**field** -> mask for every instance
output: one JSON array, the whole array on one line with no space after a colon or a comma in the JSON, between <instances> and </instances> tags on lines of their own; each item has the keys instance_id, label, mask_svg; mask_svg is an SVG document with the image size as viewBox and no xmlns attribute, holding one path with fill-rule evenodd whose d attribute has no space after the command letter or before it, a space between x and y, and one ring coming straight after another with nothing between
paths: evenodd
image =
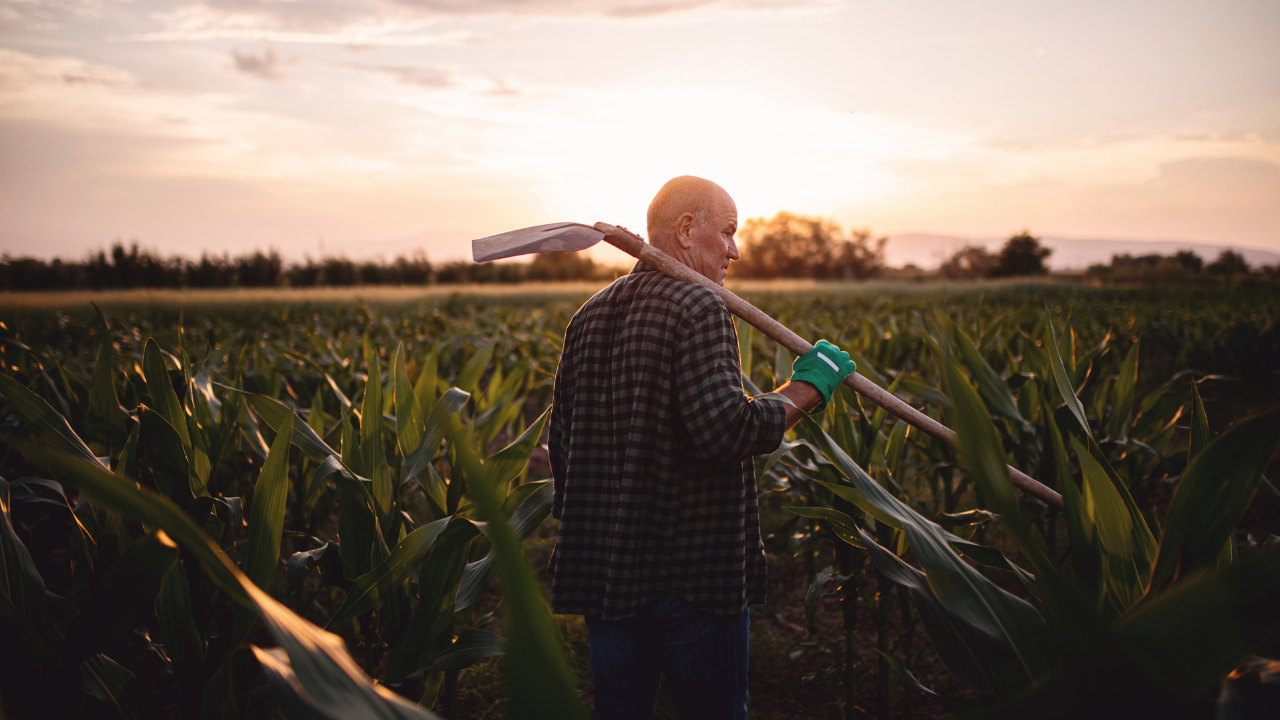
<instances>
[{"instance_id":1,"label":"field","mask_svg":"<svg viewBox=\"0 0 1280 720\"><path fill-rule=\"evenodd\" d=\"M0 547L0 697L6 717L425 717L584 717L591 693L584 623L546 610L544 566L554 539L544 427L562 334L571 315L599 284L424 289L0 294L0 422L3 426ZM1280 289L1266 285L1104 290L1051 281L1032 283L745 284L734 288L805 338L827 338L852 352L860 373L960 433L955 447L933 440L843 388L824 413L801 422L775 455L755 461L770 573L769 602L752 610L752 716L761 718L942 717L955 713L994 717L1269 717L1280 711L1280 624L1280 489ZM740 323L744 386L765 392L788 378L791 355ZM1061 509L1016 494L1006 462L1062 493Z\"/></svg>"}]
</instances>

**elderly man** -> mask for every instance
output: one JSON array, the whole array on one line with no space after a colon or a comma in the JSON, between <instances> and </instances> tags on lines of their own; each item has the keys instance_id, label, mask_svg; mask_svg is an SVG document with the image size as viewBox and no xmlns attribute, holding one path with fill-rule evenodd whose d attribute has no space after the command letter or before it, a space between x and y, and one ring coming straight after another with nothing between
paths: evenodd
<instances>
[{"instance_id":1,"label":"elderly man","mask_svg":"<svg viewBox=\"0 0 1280 720\"><path fill-rule=\"evenodd\" d=\"M569 323L555 382L550 431L550 456L554 479L554 515L560 522L559 538L549 565L554 612L585 615L589 631L597 719L652 717L661 675L665 677L682 718L746 718L748 605L765 601L766 564L760 534L752 456L772 452L804 412L824 405L841 379L855 369L847 354L824 342L796 362L792 381L767 396L752 399L744 394L734 323L722 300L708 288L672 279L639 261L630 272L589 300ZM682 176L665 183L648 208L648 239L655 247L721 285L730 262L737 259L737 207L722 187L701 178Z\"/></svg>"}]
</instances>

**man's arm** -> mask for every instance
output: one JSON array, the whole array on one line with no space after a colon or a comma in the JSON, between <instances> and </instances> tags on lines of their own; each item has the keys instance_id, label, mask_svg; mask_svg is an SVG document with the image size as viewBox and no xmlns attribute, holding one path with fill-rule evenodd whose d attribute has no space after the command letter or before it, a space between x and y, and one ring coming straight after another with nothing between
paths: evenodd
<instances>
[{"instance_id":1,"label":"man's arm","mask_svg":"<svg viewBox=\"0 0 1280 720\"><path fill-rule=\"evenodd\" d=\"M790 399L794 405L786 405L786 426L788 430L795 426L803 416L802 411L806 412L813 409L824 399L821 393L812 385L803 381L793 381L786 384L773 391Z\"/></svg>"}]
</instances>

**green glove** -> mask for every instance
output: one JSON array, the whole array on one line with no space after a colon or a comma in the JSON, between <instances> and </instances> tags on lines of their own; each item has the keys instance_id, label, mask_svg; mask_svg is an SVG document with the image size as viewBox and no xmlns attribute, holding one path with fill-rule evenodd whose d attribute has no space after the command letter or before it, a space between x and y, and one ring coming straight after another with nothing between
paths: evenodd
<instances>
[{"instance_id":1,"label":"green glove","mask_svg":"<svg viewBox=\"0 0 1280 720\"><path fill-rule=\"evenodd\" d=\"M856 371L856 363L850 360L848 354L825 340L819 340L812 350L794 361L791 381L804 381L814 386L823 395L823 400L811 413L821 412L827 405L834 390L846 376Z\"/></svg>"}]
</instances>

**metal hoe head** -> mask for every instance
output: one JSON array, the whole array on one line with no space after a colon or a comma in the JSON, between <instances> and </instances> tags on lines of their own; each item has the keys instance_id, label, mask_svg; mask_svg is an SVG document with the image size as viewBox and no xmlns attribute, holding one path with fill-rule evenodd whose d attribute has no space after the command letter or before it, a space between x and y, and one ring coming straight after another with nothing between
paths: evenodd
<instances>
[{"instance_id":1,"label":"metal hoe head","mask_svg":"<svg viewBox=\"0 0 1280 720\"><path fill-rule=\"evenodd\" d=\"M560 222L524 228L471 241L474 262L484 262L522 255L549 252L569 252L582 250L593 246L604 237L604 233L586 225L569 222Z\"/></svg>"}]
</instances>

